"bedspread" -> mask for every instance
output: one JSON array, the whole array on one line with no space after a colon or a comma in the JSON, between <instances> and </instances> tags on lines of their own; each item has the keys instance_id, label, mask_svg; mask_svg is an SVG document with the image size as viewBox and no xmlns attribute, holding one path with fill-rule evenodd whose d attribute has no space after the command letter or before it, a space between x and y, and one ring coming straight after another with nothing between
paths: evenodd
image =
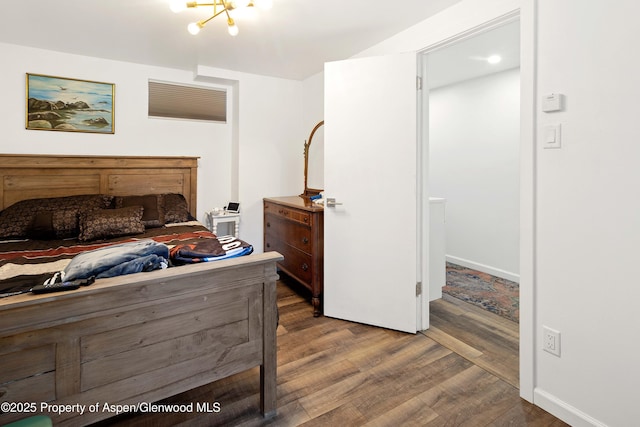
<instances>
[{"instance_id":1,"label":"bedspread","mask_svg":"<svg viewBox=\"0 0 640 427\"><path fill-rule=\"evenodd\" d=\"M201 247L202 242L210 241L212 245L221 247L227 243L220 243L217 237L200 223L186 223L166 227L150 229L143 234L95 242L81 243L74 239L49 241L31 240L4 242L0 243L0 296L20 291L28 290L35 285L43 283L55 273L65 271L74 257L89 251L97 251L118 245L129 243L134 244L150 240L161 249L161 253L150 254L169 261L169 265L179 265L198 261L184 252L175 252L185 254L181 259L168 257L165 248L171 249L178 246L184 249L188 247ZM104 274L116 275L130 271L160 266L162 260L152 257L140 259L127 266L119 264L109 273ZM209 260L220 259L252 253L252 246L242 242L242 250L225 250L223 256L213 257ZM65 276L64 281L74 280L75 275Z\"/></svg>"}]
</instances>

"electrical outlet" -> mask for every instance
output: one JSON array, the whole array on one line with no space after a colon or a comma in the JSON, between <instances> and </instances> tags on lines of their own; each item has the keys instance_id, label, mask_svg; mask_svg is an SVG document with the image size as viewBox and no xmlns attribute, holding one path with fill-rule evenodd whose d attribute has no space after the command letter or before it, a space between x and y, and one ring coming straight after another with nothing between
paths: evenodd
<instances>
[{"instance_id":1,"label":"electrical outlet","mask_svg":"<svg viewBox=\"0 0 640 427\"><path fill-rule=\"evenodd\" d=\"M543 350L560 357L560 332L547 327L543 325Z\"/></svg>"}]
</instances>

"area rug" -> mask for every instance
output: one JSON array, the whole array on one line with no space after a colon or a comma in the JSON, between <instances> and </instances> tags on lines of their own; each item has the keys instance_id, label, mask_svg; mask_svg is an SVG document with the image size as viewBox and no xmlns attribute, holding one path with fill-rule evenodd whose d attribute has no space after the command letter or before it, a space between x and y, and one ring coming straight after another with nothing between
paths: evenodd
<instances>
[{"instance_id":1,"label":"area rug","mask_svg":"<svg viewBox=\"0 0 640 427\"><path fill-rule=\"evenodd\" d=\"M475 305L515 322L519 322L519 284L514 282L488 274L447 262L446 267L446 285L441 289L444 293L461 300Z\"/></svg>"}]
</instances>

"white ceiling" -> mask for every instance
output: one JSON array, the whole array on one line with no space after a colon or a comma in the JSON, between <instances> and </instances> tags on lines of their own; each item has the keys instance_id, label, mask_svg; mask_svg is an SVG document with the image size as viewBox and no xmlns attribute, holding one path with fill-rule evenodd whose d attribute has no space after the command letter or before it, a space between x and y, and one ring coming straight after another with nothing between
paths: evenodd
<instances>
[{"instance_id":1,"label":"white ceiling","mask_svg":"<svg viewBox=\"0 0 640 427\"><path fill-rule=\"evenodd\" d=\"M518 20L454 43L428 54L427 83L429 88L433 89L458 82L518 67L520 66L520 25ZM500 56L501 62L491 65L486 59L494 55Z\"/></svg>"},{"instance_id":2,"label":"white ceiling","mask_svg":"<svg viewBox=\"0 0 640 427\"><path fill-rule=\"evenodd\" d=\"M209 17L212 8L197 8L176 15L168 9L168 0L30 0L8 2L3 8L0 29L0 42L15 44L84 55L193 71L199 65L300 80L322 71L324 62L345 59L460 1L456 0L399 0L392 2L365 0L273 0L273 8L269 11L260 11L256 20L238 20L239 35L235 37L228 36L224 17L216 17L195 37L185 31L188 23Z\"/></svg>"}]
</instances>

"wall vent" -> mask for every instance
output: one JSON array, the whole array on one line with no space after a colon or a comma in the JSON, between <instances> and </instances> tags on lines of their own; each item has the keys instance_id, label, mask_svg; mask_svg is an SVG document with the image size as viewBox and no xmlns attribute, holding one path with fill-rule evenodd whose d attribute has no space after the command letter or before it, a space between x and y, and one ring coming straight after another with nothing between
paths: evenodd
<instances>
[{"instance_id":1,"label":"wall vent","mask_svg":"<svg viewBox=\"0 0 640 427\"><path fill-rule=\"evenodd\" d=\"M155 117L222 122L226 122L227 102L227 93L225 89L185 85L154 81L149 80L148 89L148 117Z\"/></svg>"}]
</instances>

